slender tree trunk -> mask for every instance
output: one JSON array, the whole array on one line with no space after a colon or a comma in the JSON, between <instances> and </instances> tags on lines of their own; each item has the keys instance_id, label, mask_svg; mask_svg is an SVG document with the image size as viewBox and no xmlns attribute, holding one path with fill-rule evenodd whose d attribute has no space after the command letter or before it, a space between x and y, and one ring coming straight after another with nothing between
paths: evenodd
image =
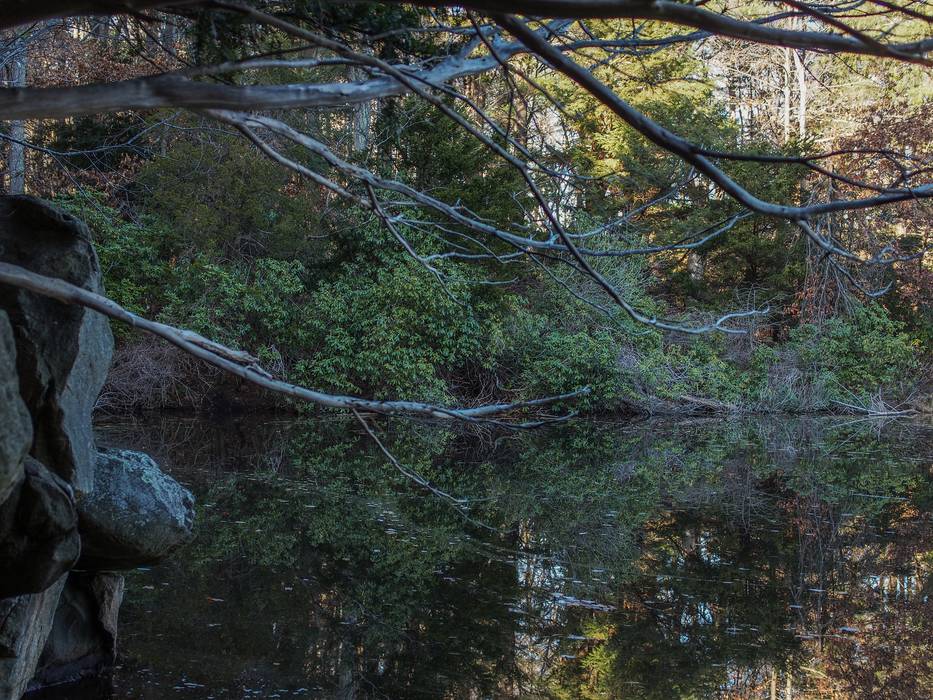
<instances>
[{"instance_id":1,"label":"slender tree trunk","mask_svg":"<svg viewBox=\"0 0 933 700\"><path fill-rule=\"evenodd\" d=\"M793 55L797 73L798 93L798 123L799 135L801 139L806 138L806 115L807 95L806 74L804 60L805 56L805 52L794 50Z\"/></svg>"},{"instance_id":2,"label":"slender tree trunk","mask_svg":"<svg viewBox=\"0 0 933 700\"><path fill-rule=\"evenodd\" d=\"M10 133L11 139L9 153L9 194L21 194L25 192L25 148L23 144L25 137L25 122L21 120L15 120L10 123ZM14 87L22 87L26 85L26 79L27 59L25 42L21 42L16 48L11 64L10 72L11 78L10 84Z\"/></svg>"},{"instance_id":3,"label":"slender tree trunk","mask_svg":"<svg viewBox=\"0 0 933 700\"><path fill-rule=\"evenodd\" d=\"M372 107L372 103L368 101L360 103L353 108L352 127L353 149L357 152L362 152L367 150L369 142L369 134L371 125ZM355 80L362 80L366 78L365 72L361 70L355 69L351 73L351 78Z\"/></svg>"},{"instance_id":4,"label":"slender tree trunk","mask_svg":"<svg viewBox=\"0 0 933 700\"><path fill-rule=\"evenodd\" d=\"M368 147L371 118L372 102L363 102L357 106L354 113L353 138L354 150L358 152L365 151Z\"/></svg>"},{"instance_id":5,"label":"slender tree trunk","mask_svg":"<svg viewBox=\"0 0 933 700\"><path fill-rule=\"evenodd\" d=\"M703 281L705 270L705 264L702 255L698 251L693 250L688 253L688 270L691 281L699 283Z\"/></svg>"},{"instance_id":6,"label":"slender tree trunk","mask_svg":"<svg viewBox=\"0 0 933 700\"><path fill-rule=\"evenodd\" d=\"M784 60L783 103L783 140L785 144L789 141L790 136L791 92L791 50L785 46L783 49Z\"/></svg>"}]
</instances>

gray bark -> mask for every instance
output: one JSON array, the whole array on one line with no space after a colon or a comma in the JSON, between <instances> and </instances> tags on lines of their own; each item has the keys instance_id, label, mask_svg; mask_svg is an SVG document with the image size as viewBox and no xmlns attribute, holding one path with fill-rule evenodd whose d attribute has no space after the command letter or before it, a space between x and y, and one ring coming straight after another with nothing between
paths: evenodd
<instances>
[{"instance_id":1,"label":"gray bark","mask_svg":"<svg viewBox=\"0 0 933 700\"><path fill-rule=\"evenodd\" d=\"M796 69L798 88L798 131L801 139L806 138L806 118L807 92L806 71L804 61L804 51L793 51L792 53Z\"/></svg>"},{"instance_id":2,"label":"gray bark","mask_svg":"<svg viewBox=\"0 0 933 700\"><path fill-rule=\"evenodd\" d=\"M790 56L791 50L785 47L783 51L784 58L783 75L783 141L786 144L790 139L791 87L791 60Z\"/></svg>"},{"instance_id":3,"label":"gray bark","mask_svg":"<svg viewBox=\"0 0 933 700\"><path fill-rule=\"evenodd\" d=\"M702 282L705 272L705 264L702 255L696 251L690 251L688 255L688 270L690 278L693 282Z\"/></svg>"},{"instance_id":4,"label":"gray bark","mask_svg":"<svg viewBox=\"0 0 933 700\"><path fill-rule=\"evenodd\" d=\"M30 119L61 118L135 109L145 110L166 107L184 107L194 109L277 109L307 107L343 107L407 93L409 89L393 78L376 78L359 82L311 84L238 86L194 81L178 75L161 75L130 80L73 87L0 89L0 119ZM498 61L491 54L473 59L454 55L444 60L431 69L413 72L411 77L428 85L445 83L451 80L484 72L498 67ZM508 58L526 49L520 44L498 44L496 48L500 58Z\"/></svg>"},{"instance_id":5,"label":"gray bark","mask_svg":"<svg viewBox=\"0 0 933 700\"><path fill-rule=\"evenodd\" d=\"M25 190L25 124L23 120L13 120L10 125L9 170L9 184L7 189L9 194L23 194ZM10 67L11 83L13 88L23 88L26 84L27 62L26 46L16 46Z\"/></svg>"}]
</instances>

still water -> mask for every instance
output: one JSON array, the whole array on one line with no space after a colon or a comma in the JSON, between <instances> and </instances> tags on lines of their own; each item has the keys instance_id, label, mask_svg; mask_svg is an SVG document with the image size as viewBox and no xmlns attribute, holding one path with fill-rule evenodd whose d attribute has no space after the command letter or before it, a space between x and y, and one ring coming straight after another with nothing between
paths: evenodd
<instances>
[{"instance_id":1,"label":"still water","mask_svg":"<svg viewBox=\"0 0 933 700\"><path fill-rule=\"evenodd\" d=\"M100 424L100 443L147 451L198 497L198 538L169 562L129 574L121 620L119 665L102 698L659 698L933 698L933 527L932 430L921 425L837 419L653 422L625 426L581 422L529 433L462 433L403 422L379 423L379 431L409 477L388 462L357 424L335 420L277 421L249 418L220 421L163 418ZM432 483L433 492L413 482L412 473Z\"/></svg>"}]
</instances>

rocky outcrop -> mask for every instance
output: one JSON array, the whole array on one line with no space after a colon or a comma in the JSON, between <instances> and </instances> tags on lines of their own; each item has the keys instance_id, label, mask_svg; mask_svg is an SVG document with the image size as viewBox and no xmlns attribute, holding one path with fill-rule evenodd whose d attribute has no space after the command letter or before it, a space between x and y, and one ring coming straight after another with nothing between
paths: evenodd
<instances>
[{"instance_id":1,"label":"rocky outcrop","mask_svg":"<svg viewBox=\"0 0 933 700\"><path fill-rule=\"evenodd\" d=\"M66 580L65 575L41 593L0 600L0 698L16 700L24 693L34 675L43 649L52 627L57 605Z\"/></svg>"},{"instance_id":2,"label":"rocky outcrop","mask_svg":"<svg viewBox=\"0 0 933 700\"><path fill-rule=\"evenodd\" d=\"M14 329L20 394L31 415L34 438L31 454L71 484L78 496L90 490L93 482L94 448L91 420L93 407L110 365L113 349L113 340L107 320L99 314L10 287L0 287L0 309L6 312ZM100 268L87 225L40 200L26 196L0 197L0 258L38 273L62 279L95 292L102 292Z\"/></svg>"},{"instance_id":3,"label":"rocky outcrop","mask_svg":"<svg viewBox=\"0 0 933 700\"><path fill-rule=\"evenodd\" d=\"M2 428L0 432L0 504L4 503L23 478L23 460L29 449L32 441L32 428L29 414L20 396L18 376L16 370L16 353L13 332L6 314L0 311L0 424Z\"/></svg>"},{"instance_id":4,"label":"rocky outcrop","mask_svg":"<svg viewBox=\"0 0 933 700\"><path fill-rule=\"evenodd\" d=\"M33 687L39 687L77 681L100 672L114 663L116 650L118 613L124 592L124 578L118 575L71 572L61 594L50 632L32 682Z\"/></svg>"},{"instance_id":5,"label":"rocky outcrop","mask_svg":"<svg viewBox=\"0 0 933 700\"><path fill-rule=\"evenodd\" d=\"M80 540L77 529L78 521L73 492L70 486L35 460L27 457L24 466L24 479L20 485L0 508L0 569L5 573L0 580L0 598L39 592L47 588L69 570L77 561L80 551Z\"/></svg>"},{"instance_id":6,"label":"rocky outcrop","mask_svg":"<svg viewBox=\"0 0 933 700\"><path fill-rule=\"evenodd\" d=\"M123 593L123 579L109 571L154 562L189 539L192 531L193 499L190 493L161 471L145 454L130 452L96 452L93 437L91 412L111 362L113 341L107 320L98 314L0 284L0 700L18 700L27 687L73 680L97 672L113 662L116 645L117 615ZM102 292L99 266L86 225L33 197L0 197L0 258L47 276L60 278L95 292ZM83 571L71 570L77 561Z\"/></svg>"},{"instance_id":7,"label":"rocky outcrop","mask_svg":"<svg viewBox=\"0 0 933 700\"><path fill-rule=\"evenodd\" d=\"M146 454L125 450L106 450L97 454L94 489L79 505L83 550L81 566L98 569L125 569L152 563L161 559L190 540L193 532L194 512L194 499L191 493L159 469L158 465Z\"/></svg>"}]
</instances>

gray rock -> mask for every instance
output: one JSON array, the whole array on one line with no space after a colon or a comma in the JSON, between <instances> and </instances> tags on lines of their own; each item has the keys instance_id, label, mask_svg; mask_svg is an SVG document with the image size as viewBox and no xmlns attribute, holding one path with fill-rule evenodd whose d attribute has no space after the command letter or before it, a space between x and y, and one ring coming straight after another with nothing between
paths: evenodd
<instances>
[{"instance_id":1,"label":"gray rock","mask_svg":"<svg viewBox=\"0 0 933 700\"><path fill-rule=\"evenodd\" d=\"M19 382L16 370L16 359L13 332L6 314L0 311L0 427L0 507L23 479L23 460L29 449L32 439L32 426L30 418L19 392Z\"/></svg>"},{"instance_id":2,"label":"gray rock","mask_svg":"<svg viewBox=\"0 0 933 700\"><path fill-rule=\"evenodd\" d=\"M20 485L0 508L0 571L4 572L0 580L0 598L40 592L52 584L74 565L80 555L80 538L78 534L78 520L73 493L69 485L34 459L27 457L24 464L24 477Z\"/></svg>"},{"instance_id":3,"label":"gray rock","mask_svg":"<svg viewBox=\"0 0 933 700\"><path fill-rule=\"evenodd\" d=\"M194 517L194 499L191 493L162 471L150 456L142 453L124 450L104 450L97 455L94 489L78 505L82 543L81 567L98 570L119 570L157 562L192 538Z\"/></svg>"},{"instance_id":4,"label":"gray rock","mask_svg":"<svg viewBox=\"0 0 933 700\"><path fill-rule=\"evenodd\" d=\"M117 635L117 616L124 592L124 578L118 575L71 572L60 597L53 624L31 685L35 688L76 681L96 674L113 664L115 658Z\"/></svg>"},{"instance_id":5,"label":"gray rock","mask_svg":"<svg viewBox=\"0 0 933 700\"><path fill-rule=\"evenodd\" d=\"M111 652L115 652L118 634L118 620L119 610L122 603L125 591L125 581L122 575L99 573L93 577L90 583L90 588L97 604L97 619L107 637Z\"/></svg>"},{"instance_id":6,"label":"gray rock","mask_svg":"<svg viewBox=\"0 0 933 700\"><path fill-rule=\"evenodd\" d=\"M97 455L92 432L92 410L112 360L113 340L107 319L97 313L0 284L0 700L20 698L38 669L37 684L58 682L100 670L113 662L116 640L117 616L123 593L123 577L104 574L70 572L82 550L77 503L94 489ZM89 541L102 543L108 568L115 552L126 563L128 552L150 561L190 535L193 511L190 494L156 469L139 470L123 464L122 471L104 469L105 496L86 511L93 533ZM101 271L86 225L37 198L0 196L0 260L101 293ZM144 542L143 531L151 527L155 536Z\"/></svg>"},{"instance_id":7,"label":"gray rock","mask_svg":"<svg viewBox=\"0 0 933 700\"><path fill-rule=\"evenodd\" d=\"M97 313L10 287L1 287L0 292L0 309L7 312L15 334L20 393L32 417L34 438L31 454L70 483L80 497L92 487L95 450L91 425L91 412L110 365L113 343L108 321ZM37 273L62 279L95 292L101 292L101 273L88 228L83 223L43 201L29 196L0 197L0 259L26 268Z\"/></svg>"},{"instance_id":8,"label":"gray rock","mask_svg":"<svg viewBox=\"0 0 933 700\"><path fill-rule=\"evenodd\" d=\"M59 599L67 578L63 576L41 593L0 600L0 698L7 700L18 700L25 691L36 670L52 626Z\"/></svg>"}]
</instances>

